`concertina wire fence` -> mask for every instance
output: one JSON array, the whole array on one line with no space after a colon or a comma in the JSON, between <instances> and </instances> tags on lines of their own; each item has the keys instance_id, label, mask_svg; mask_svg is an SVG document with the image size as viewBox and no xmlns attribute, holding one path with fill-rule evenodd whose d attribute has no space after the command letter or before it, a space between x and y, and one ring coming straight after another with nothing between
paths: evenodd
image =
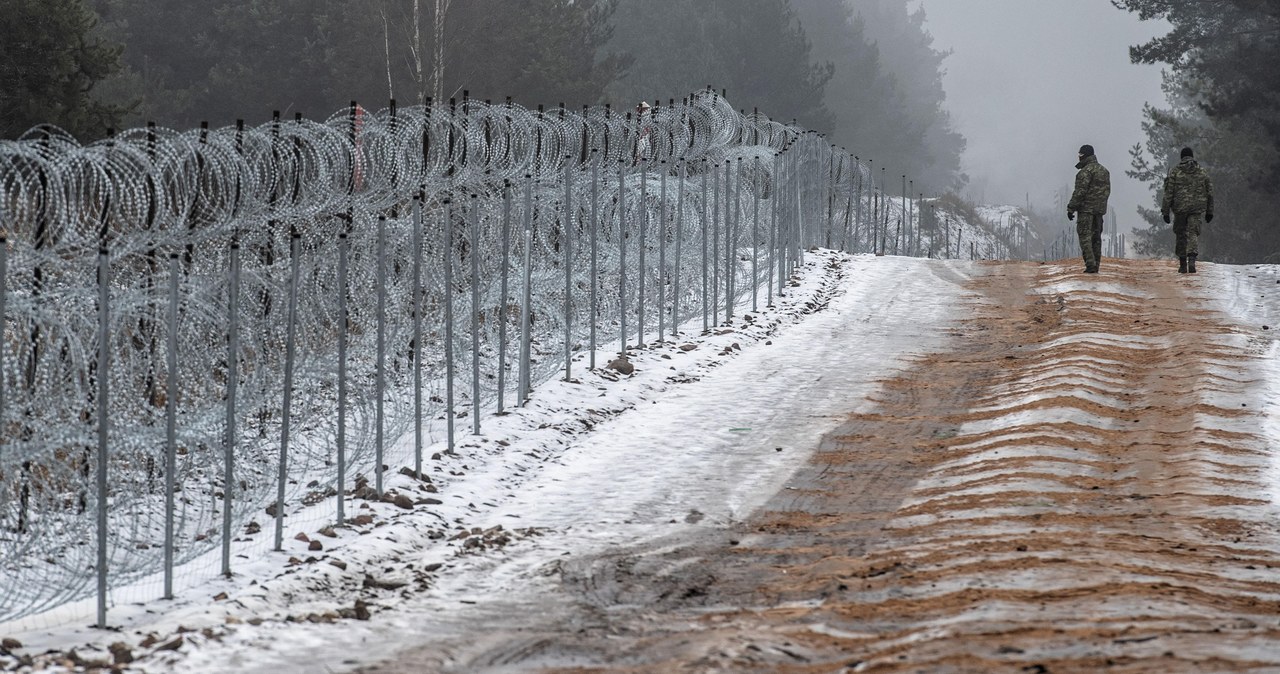
<instances>
[{"instance_id":1,"label":"concertina wire fence","mask_svg":"<svg viewBox=\"0 0 1280 674\"><path fill-rule=\"evenodd\" d=\"M345 498L360 475L382 494L383 466L400 462L422 471L425 425L443 419L450 449L458 432L481 432L482 413L522 404L537 383L597 364L597 352L609 354L732 321L735 309L771 304L811 246L925 254L913 203L886 195L869 165L797 126L738 111L710 89L632 117L601 107L546 112L470 101L368 112L355 105L322 123L302 119L177 132L148 126L85 145L48 126L0 144L0 313L4 337L0 366L0 623L95 599L99 626L126 585L134 602L173 596L174 568L195 579L233 572L231 542L265 512L274 519L274 548L281 549L284 516L325 510L320 521L343 523Z\"/></svg>"}]
</instances>

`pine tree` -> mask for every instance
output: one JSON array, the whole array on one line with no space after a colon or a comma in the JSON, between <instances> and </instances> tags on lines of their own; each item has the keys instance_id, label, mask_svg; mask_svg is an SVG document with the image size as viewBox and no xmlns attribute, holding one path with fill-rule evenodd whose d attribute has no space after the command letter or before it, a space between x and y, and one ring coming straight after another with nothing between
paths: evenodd
<instances>
[{"instance_id":1,"label":"pine tree","mask_svg":"<svg viewBox=\"0 0 1280 674\"><path fill-rule=\"evenodd\" d=\"M1149 182L1158 202L1160 185L1180 146L1191 146L1215 182L1215 220L1202 231L1202 255L1218 260L1239 262L1280 261L1280 233L1268 223L1280 202L1280 75L1273 66L1280 57L1280 0L1224 0L1210 4L1188 0L1118 0L1113 4L1144 19L1163 18L1173 25L1171 33L1130 49L1133 62L1166 64L1171 68L1165 87L1168 109L1148 107L1146 115L1147 144L1134 149L1131 176ZM1142 252L1165 253L1172 237L1153 208L1141 210L1150 227L1139 233Z\"/></svg>"},{"instance_id":2,"label":"pine tree","mask_svg":"<svg viewBox=\"0 0 1280 674\"><path fill-rule=\"evenodd\" d=\"M342 0L213 0L203 3L180 0L97 0L127 44L125 56L143 101L133 123L154 119L165 125L188 128L206 119L219 126L243 117L252 124L267 120L273 109L322 119L354 100L371 109L381 108L394 96L402 106L415 104L431 95L433 62L437 54L433 28L435 3L421 0L373 0L361 4ZM467 89L475 99L512 97L529 105L540 102L595 103L625 64L621 58L600 52L609 35L612 0L528 0L515 12L502 0L454 0L442 14L443 98L459 97Z\"/></svg>"},{"instance_id":3,"label":"pine tree","mask_svg":"<svg viewBox=\"0 0 1280 674\"><path fill-rule=\"evenodd\" d=\"M946 94L942 82L943 64L950 52L934 49L932 36L926 28L927 15L923 6L910 11L909 0L844 0L864 22L866 39L878 47L882 68L894 77L912 126L924 136L917 150L908 145L897 149L897 162L903 172L915 177L916 182L936 191L961 187L967 179L960 171L960 158L966 146L965 138L954 130L950 116L945 108Z\"/></svg>"},{"instance_id":4,"label":"pine tree","mask_svg":"<svg viewBox=\"0 0 1280 674\"><path fill-rule=\"evenodd\" d=\"M827 0L793 0L797 14L812 40L815 60L834 64L833 76L825 91L825 102L834 117L832 141L865 160L872 160L883 165L891 165L898 174L918 170L921 164L913 158L928 156L924 125L909 113L905 97L895 76L884 70L878 47L867 40L865 33L865 20L844 3Z\"/></svg>"},{"instance_id":5,"label":"pine tree","mask_svg":"<svg viewBox=\"0 0 1280 674\"><path fill-rule=\"evenodd\" d=\"M83 0L0 0L0 91L0 138L15 138L34 126L48 124L59 127L84 141L103 137L109 127L117 126L126 106L108 104L94 97L94 86L120 68L120 48L105 41L95 34L97 16Z\"/></svg>"},{"instance_id":6,"label":"pine tree","mask_svg":"<svg viewBox=\"0 0 1280 674\"><path fill-rule=\"evenodd\" d=\"M658 98L678 98L709 86L729 91L729 100L782 121L797 120L808 128L829 133L834 122L822 99L833 69L830 63L813 63L810 43L788 0L626 0L618 7L611 49L633 56L634 68L611 87L610 95L627 103Z\"/></svg>"},{"instance_id":7,"label":"pine tree","mask_svg":"<svg viewBox=\"0 0 1280 674\"><path fill-rule=\"evenodd\" d=\"M611 0L529 0L523 3L519 12L510 11L507 0L455 0L450 7L447 25L446 57L451 64L446 76L445 95L450 98L465 88L473 97L501 100L508 96L525 105L566 103L569 107L602 102L606 88L626 66L626 58L603 50L611 37L611 20L616 4Z\"/></svg>"}]
</instances>

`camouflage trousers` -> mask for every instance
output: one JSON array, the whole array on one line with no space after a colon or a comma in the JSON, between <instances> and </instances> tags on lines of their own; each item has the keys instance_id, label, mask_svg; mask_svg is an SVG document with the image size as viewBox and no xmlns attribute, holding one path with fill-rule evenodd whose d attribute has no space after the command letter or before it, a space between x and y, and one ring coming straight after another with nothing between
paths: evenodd
<instances>
[{"instance_id":1,"label":"camouflage trousers","mask_svg":"<svg viewBox=\"0 0 1280 674\"><path fill-rule=\"evenodd\" d=\"M1192 255L1198 256L1198 241L1204 217L1203 213L1176 213L1172 227L1175 235L1175 253L1180 258Z\"/></svg>"},{"instance_id":2,"label":"camouflage trousers","mask_svg":"<svg viewBox=\"0 0 1280 674\"><path fill-rule=\"evenodd\" d=\"M1087 268L1096 268L1101 260L1102 254L1102 235L1104 218L1103 214L1087 213L1082 212L1077 215L1077 231L1083 260Z\"/></svg>"}]
</instances>

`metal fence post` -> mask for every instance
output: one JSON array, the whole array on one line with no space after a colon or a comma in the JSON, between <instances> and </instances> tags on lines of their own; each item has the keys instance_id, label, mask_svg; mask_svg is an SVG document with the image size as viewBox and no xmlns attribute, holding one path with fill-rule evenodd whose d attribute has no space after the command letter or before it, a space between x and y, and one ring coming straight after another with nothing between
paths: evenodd
<instances>
[{"instance_id":1,"label":"metal fence post","mask_svg":"<svg viewBox=\"0 0 1280 674\"><path fill-rule=\"evenodd\" d=\"M455 367L454 363L453 280L453 252L454 242L452 203L447 198L444 202L445 209L441 251L443 256L444 276L443 298L444 304L444 327L446 378L446 397L445 412L447 431L447 450L453 452L455 445L454 397Z\"/></svg>"},{"instance_id":2,"label":"metal fence post","mask_svg":"<svg viewBox=\"0 0 1280 674\"><path fill-rule=\"evenodd\" d=\"M709 280L708 257L708 242L710 226L710 216L708 184L709 164L704 158L701 185L701 249L702 263L701 267L702 277L702 294L701 298L703 325L703 334L708 333L710 328L709 315Z\"/></svg>"},{"instance_id":3,"label":"metal fence post","mask_svg":"<svg viewBox=\"0 0 1280 674\"><path fill-rule=\"evenodd\" d=\"M98 258L98 311L99 317L97 367L97 472L97 619L99 628L106 628L108 574L108 491L107 487L109 422L110 337L109 312L110 286L110 266L109 253L105 247L100 247Z\"/></svg>"},{"instance_id":4,"label":"metal fence post","mask_svg":"<svg viewBox=\"0 0 1280 674\"><path fill-rule=\"evenodd\" d=\"M423 222L425 206L425 193L415 196L413 226L411 243L412 249L412 301L413 323L412 350L414 402L414 465L415 477L421 477L424 446L423 421L424 411L422 389L422 271Z\"/></svg>"},{"instance_id":5,"label":"metal fence post","mask_svg":"<svg viewBox=\"0 0 1280 674\"><path fill-rule=\"evenodd\" d=\"M572 241L573 233L572 168L571 157L566 154L564 172L564 195L563 216L561 220L562 246L564 254L564 267L565 293L563 302L564 316L564 381L571 381L572 341Z\"/></svg>"},{"instance_id":6,"label":"metal fence post","mask_svg":"<svg viewBox=\"0 0 1280 674\"><path fill-rule=\"evenodd\" d=\"M753 173L752 188L753 216L752 227L752 312L758 312L758 296L759 276L758 272L759 212L759 204L761 196L757 191L761 186L760 176L761 174L759 157L752 158L755 164Z\"/></svg>"},{"instance_id":7,"label":"metal fence post","mask_svg":"<svg viewBox=\"0 0 1280 674\"><path fill-rule=\"evenodd\" d=\"M470 278L471 292L472 400L471 410L473 434L477 435L481 433L480 410L480 351L479 347L480 315L479 269L480 245L480 220L478 194L473 193L469 203L470 245L471 271Z\"/></svg>"},{"instance_id":8,"label":"metal fence post","mask_svg":"<svg viewBox=\"0 0 1280 674\"><path fill-rule=\"evenodd\" d=\"M856 189L856 201L853 231L853 252L859 252L859 235L861 231L863 204L863 178L859 159L855 155Z\"/></svg>"},{"instance_id":9,"label":"metal fence post","mask_svg":"<svg viewBox=\"0 0 1280 674\"><path fill-rule=\"evenodd\" d=\"M846 201L845 221L842 230L842 250L846 252L853 252L854 248L852 241L853 233L852 215L854 210L854 188L855 176L853 171L850 171L849 195Z\"/></svg>"},{"instance_id":10,"label":"metal fence post","mask_svg":"<svg viewBox=\"0 0 1280 674\"><path fill-rule=\"evenodd\" d=\"M778 244L778 298L787 293L787 259L791 254L791 230L786 227L791 220L791 155L784 154L778 158L778 204L777 208L782 218L773 228L777 230ZM790 152L789 149L782 152Z\"/></svg>"},{"instance_id":11,"label":"metal fence post","mask_svg":"<svg viewBox=\"0 0 1280 674\"><path fill-rule=\"evenodd\" d=\"M594 370L596 366L597 336L597 326L599 317L598 290L599 281L598 270L599 190L599 161L596 156L597 148L591 148L592 170L590 240L591 251L590 272L590 312L589 367Z\"/></svg>"},{"instance_id":12,"label":"metal fence post","mask_svg":"<svg viewBox=\"0 0 1280 674\"><path fill-rule=\"evenodd\" d=\"M773 163L771 175L772 179L772 188L770 196L770 212L769 239L765 281L767 292L767 306L772 308L774 295L773 274L778 239L777 234L777 204L779 196L779 174L780 160L776 153L773 157Z\"/></svg>"},{"instance_id":13,"label":"metal fence post","mask_svg":"<svg viewBox=\"0 0 1280 674\"><path fill-rule=\"evenodd\" d=\"M619 312L620 356L625 357L627 350L627 314L626 291L627 272L626 261L626 169L625 160L621 160L619 166L619 186L618 203L619 225Z\"/></svg>"},{"instance_id":14,"label":"metal fence post","mask_svg":"<svg viewBox=\"0 0 1280 674\"><path fill-rule=\"evenodd\" d=\"M951 239L950 234L950 215L945 213L944 222L944 245L945 253L944 257L947 259L951 259L951 248L950 243Z\"/></svg>"},{"instance_id":15,"label":"metal fence post","mask_svg":"<svg viewBox=\"0 0 1280 674\"><path fill-rule=\"evenodd\" d=\"M783 170L786 177L782 190L783 194L781 206L783 220L780 226L781 247L779 265L779 284L780 292L784 292L786 280L790 276L792 260L795 253L796 225L797 221L796 202L796 155L798 151L793 147L788 150Z\"/></svg>"},{"instance_id":16,"label":"metal fence post","mask_svg":"<svg viewBox=\"0 0 1280 674\"><path fill-rule=\"evenodd\" d=\"M834 146L831 146L827 159L828 170L823 192L827 202L825 248L832 248L832 233L834 222L835 183L836 167L835 157L836 155Z\"/></svg>"},{"instance_id":17,"label":"metal fence post","mask_svg":"<svg viewBox=\"0 0 1280 674\"><path fill-rule=\"evenodd\" d=\"M346 461L345 444L347 381L347 348L349 325L347 304L349 239L347 232L339 233L338 242L339 255L338 264L338 319L339 323L338 346L338 368L337 397L338 415L336 436L337 468L337 522L340 525L346 522L344 514Z\"/></svg>"},{"instance_id":18,"label":"metal fence post","mask_svg":"<svg viewBox=\"0 0 1280 674\"><path fill-rule=\"evenodd\" d=\"M281 551L283 544L283 523L285 504L285 491L288 478L288 452L291 423L291 409L296 349L296 334L298 291L300 271L300 236L296 232L291 236L290 247L291 264L287 313L286 351L281 421L281 434L276 506L275 513L275 551Z\"/></svg>"},{"instance_id":19,"label":"metal fence post","mask_svg":"<svg viewBox=\"0 0 1280 674\"><path fill-rule=\"evenodd\" d=\"M733 315L735 280L734 258L736 253L737 243L737 227L739 215L739 206L741 194L741 157L738 157L738 175L733 175L733 162L726 162L725 188L726 198L725 223L726 229L725 266L725 325L731 324Z\"/></svg>"},{"instance_id":20,"label":"metal fence post","mask_svg":"<svg viewBox=\"0 0 1280 674\"><path fill-rule=\"evenodd\" d=\"M531 301L532 259L533 195L533 179L531 174L526 174L525 211L523 221L524 240L525 244L523 267L523 286L521 319L522 323L520 359L519 404L523 407L531 389L531 347L529 329L532 314L529 305Z\"/></svg>"},{"instance_id":21,"label":"metal fence post","mask_svg":"<svg viewBox=\"0 0 1280 674\"><path fill-rule=\"evenodd\" d=\"M878 251L880 255L888 255L889 251L887 243L888 226L890 218L890 209L892 201L887 192L888 185L886 167L881 166L881 180L876 193L878 202L877 221Z\"/></svg>"},{"instance_id":22,"label":"metal fence post","mask_svg":"<svg viewBox=\"0 0 1280 674\"><path fill-rule=\"evenodd\" d=\"M167 319L168 325L166 361L167 370L166 395L165 501L164 568L164 583L163 598L173 599L175 501L176 441L176 421L178 390L177 382L178 318L180 261L178 253L171 253L169 261L169 302Z\"/></svg>"},{"instance_id":23,"label":"metal fence post","mask_svg":"<svg viewBox=\"0 0 1280 674\"><path fill-rule=\"evenodd\" d=\"M904 173L902 176L902 197L897 230L895 235L894 250L895 255L899 255L899 244L903 234L903 225L908 213L908 202L907 179ZM909 230L906 235L909 237Z\"/></svg>"},{"instance_id":24,"label":"metal fence post","mask_svg":"<svg viewBox=\"0 0 1280 674\"><path fill-rule=\"evenodd\" d=\"M660 181L659 220L658 234L659 244L659 260L657 277L658 297L657 311L658 315L658 344L664 342L666 322L665 317L666 304L665 289L666 265L667 194L667 168L665 159L660 161L661 172Z\"/></svg>"},{"instance_id":25,"label":"metal fence post","mask_svg":"<svg viewBox=\"0 0 1280 674\"><path fill-rule=\"evenodd\" d=\"M909 200L910 195L914 193L914 180L909 180L908 190L907 194L908 198L907 219L907 255L914 256L918 240L918 232L916 228L917 222L915 216L915 212L916 202Z\"/></svg>"},{"instance_id":26,"label":"metal fence post","mask_svg":"<svg viewBox=\"0 0 1280 674\"><path fill-rule=\"evenodd\" d=\"M523 296L521 318L521 361L522 365L520 375L520 406L524 405L531 391L531 315L532 247L532 232L527 227L524 231L524 243Z\"/></svg>"},{"instance_id":27,"label":"metal fence post","mask_svg":"<svg viewBox=\"0 0 1280 674\"><path fill-rule=\"evenodd\" d=\"M500 279L500 303L498 315L499 339L497 385L497 414L504 414L506 379L506 360L509 287L510 234L511 204L512 198L510 180L505 178L503 188L503 213L501 237L502 241L502 255Z\"/></svg>"},{"instance_id":28,"label":"metal fence post","mask_svg":"<svg viewBox=\"0 0 1280 674\"><path fill-rule=\"evenodd\" d=\"M681 280L681 271L683 259L684 221L684 208L687 176L686 172L687 168L685 160L681 159L679 163L679 179L675 225L676 238L675 243L675 259L673 281L671 324L673 337L678 337L680 328Z\"/></svg>"},{"instance_id":29,"label":"metal fence post","mask_svg":"<svg viewBox=\"0 0 1280 674\"><path fill-rule=\"evenodd\" d=\"M719 256L721 197L719 163L712 168L713 180L713 201L711 225L712 229L712 254L709 260L712 272L711 313L711 327L717 327L719 323Z\"/></svg>"},{"instance_id":30,"label":"metal fence post","mask_svg":"<svg viewBox=\"0 0 1280 674\"><path fill-rule=\"evenodd\" d=\"M642 349L645 345L646 314L645 309L645 284L647 273L646 261L647 243L647 231L649 227L649 215L647 193L647 160L641 162L640 213L640 227L638 239L638 251L639 262L637 282L637 290L638 300L637 347Z\"/></svg>"},{"instance_id":31,"label":"metal fence post","mask_svg":"<svg viewBox=\"0 0 1280 674\"><path fill-rule=\"evenodd\" d=\"M386 354L385 342L386 338L386 216L379 216L377 230L376 269L375 273L377 312L375 403L375 492L380 497L383 493L383 463L385 436L385 399L386 381L385 376Z\"/></svg>"},{"instance_id":32,"label":"metal fence post","mask_svg":"<svg viewBox=\"0 0 1280 674\"><path fill-rule=\"evenodd\" d=\"M227 390L223 482L224 501L222 531L222 575L231 576L230 553L232 518L232 504L235 491L234 472L234 455L237 442L236 412L239 372L239 305L240 279L239 242L233 242L230 248L229 321Z\"/></svg>"},{"instance_id":33,"label":"metal fence post","mask_svg":"<svg viewBox=\"0 0 1280 674\"><path fill-rule=\"evenodd\" d=\"M0 235L0 335L5 334L5 325L7 317L7 278L8 260L7 237ZM9 349L0 349L0 427L7 427L5 387L4 354Z\"/></svg>"},{"instance_id":34,"label":"metal fence post","mask_svg":"<svg viewBox=\"0 0 1280 674\"><path fill-rule=\"evenodd\" d=\"M800 157L799 156L800 149L797 145L792 150L788 168L789 181L787 187L787 240L786 271L788 279L793 272L801 243L801 206L799 176Z\"/></svg>"}]
</instances>

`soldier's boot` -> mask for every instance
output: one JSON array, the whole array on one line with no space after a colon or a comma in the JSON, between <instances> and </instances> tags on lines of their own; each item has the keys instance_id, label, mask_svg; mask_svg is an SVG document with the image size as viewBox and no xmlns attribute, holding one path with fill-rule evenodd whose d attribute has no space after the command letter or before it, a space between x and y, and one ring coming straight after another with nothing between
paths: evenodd
<instances>
[{"instance_id":1,"label":"soldier's boot","mask_svg":"<svg viewBox=\"0 0 1280 674\"><path fill-rule=\"evenodd\" d=\"M1187 273L1188 269L1188 260L1186 256L1179 257L1179 262L1178 273Z\"/></svg>"},{"instance_id":2,"label":"soldier's boot","mask_svg":"<svg viewBox=\"0 0 1280 674\"><path fill-rule=\"evenodd\" d=\"M1190 254L1187 258L1187 273L1197 273L1195 264L1196 264L1197 254Z\"/></svg>"}]
</instances>

